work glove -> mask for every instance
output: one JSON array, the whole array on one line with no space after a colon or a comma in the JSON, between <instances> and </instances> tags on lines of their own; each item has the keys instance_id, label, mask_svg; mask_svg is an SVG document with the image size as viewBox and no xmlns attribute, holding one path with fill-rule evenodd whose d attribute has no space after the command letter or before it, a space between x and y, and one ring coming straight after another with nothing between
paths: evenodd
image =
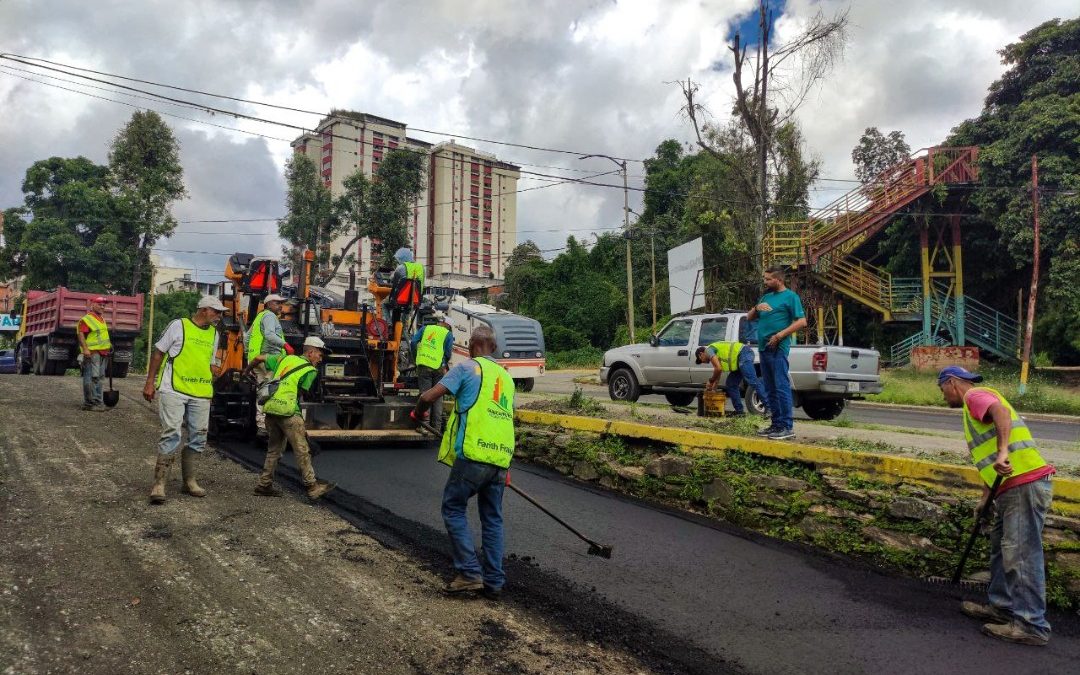
<instances>
[{"instance_id":1,"label":"work glove","mask_svg":"<svg viewBox=\"0 0 1080 675\"><path fill-rule=\"evenodd\" d=\"M287 343L284 345L284 349L287 355L295 355L295 350L290 344Z\"/></svg>"},{"instance_id":2,"label":"work glove","mask_svg":"<svg viewBox=\"0 0 1080 675\"><path fill-rule=\"evenodd\" d=\"M427 422L429 417L429 413L425 411L422 415L418 415L416 410L414 408L410 413L409 417L414 427L420 427L421 423Z\"/></svg>"}]
</instances>

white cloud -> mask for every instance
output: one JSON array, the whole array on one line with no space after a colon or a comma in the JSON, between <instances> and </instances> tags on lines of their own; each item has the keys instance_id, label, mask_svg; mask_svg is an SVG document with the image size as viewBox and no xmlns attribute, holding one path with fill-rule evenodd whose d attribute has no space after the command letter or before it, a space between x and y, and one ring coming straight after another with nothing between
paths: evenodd
<instances>
[{"instance_id":1,"label":"white cloud","mask_svg":"<svg viewBox=\"0 0 1080 675\"><path fill-rule=\"evenodd\" d=\"M725 44L730 22L752 10L754 0L438 0L406 0L357 3L344 0L269 0L253 6L242 0L194 0L185 3L64 0L52 3L0 2L0 25L19 27L4 37L9 51L310 110L348 107L400 120L412 126L578 151L644 159L665 137L688 141L692 133L678 113L682 100L674 81L691 77L699 82L704 102L717 118L727 118L731 96L730 57ZM958 0L944 8L932 0L891 1L788 0L776 31L781 40L820 8L827 12L850 6L853 28L845 59L798 113L810 150L823 159L825 176L851 177L850 150L867 125L904 131L913 147L940 142L954 125L978 112L987 87L1002 71L996 51L1045 19L1074 14L1073 1ZM18 203L23 172L36 159L83 154L103 163L109 141L130 115L128 108L0 75L0 207ZM176 209L181 220L278 216L285 206L282 170L289 144L170 119L183 143L183 159L191 197ZM561 246L567 230L614 227L622 222L621 190L563 184L519 195L519 238L535 238L543 249ZM179 250L276 250L273 223L218 226L221 230L261 236L183 235L162 246ZM614 168L608 161L476 143L480 148L517 163L603 171ZM157 106L161 110L287 139L297 134L290 129ZM319 116L227 103L221 106L302 126L314 126ZM221 267L222 256L175 253L173 259L203 268ZM631 164L631 184L641 185L641 164ZM820 201L833 193L825 189L814 193ZM544 184L523 179L521 188Z\"/></svg>"}]
</instances>

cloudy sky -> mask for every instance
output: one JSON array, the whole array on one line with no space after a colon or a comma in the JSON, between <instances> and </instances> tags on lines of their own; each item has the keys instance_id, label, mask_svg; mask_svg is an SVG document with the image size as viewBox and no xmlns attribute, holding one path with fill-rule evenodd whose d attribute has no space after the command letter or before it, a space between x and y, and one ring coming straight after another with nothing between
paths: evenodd
<instances>
[{"instance_id":1,"label":"cloudy sky","mask_svg":"<svg viewBox=\"0 0 1080 675\"><path fill-rule=\"evenodd\" d=\"M756 8L756 0L191 0L183 2L106 0L0 0L0 51L311 111L341 106L407 122L415 137L438 142L449 133L569 151L645 159L665 137L691 141L692 131L679 114L681 95L674 81L689 77L700 83L703 102L719 122L728 116L732 87L727 35ZM851 35L844 59L798 113L811 152L824 161L823 177L852 178L850 151L866 126L904 130L913 149L938 143L956 123L979 112L986 88L1003 70L996 51L1045 19L1075 15L1075 0L905 0L778 0L777 40L794 34L810 15L850 8ZM180 221L273 219L284 212L283 164L296 129L207 114L48 78L68 77L0 59L0 208L20 204L23 173L34 161L52 156L85 156L104 164L109 142L137 105L186 118L166 117L180 139L189 197L174 209ZM518 195L519 240L534 239L546 250L561 247L568 232L583 237L621 224L622 190L548 182L524 176L519 188L544 187ZM274 221L220 223L182 222L175 237L158 245L166 262L194 269L201 280L219 278L225 254L239 250L271 255L279 251ZM576 177L613 168L607 160L461 140L536 172ZM320 117L179 93L181 97L291 125L312 128ZM815 203L828 202L842 183L824 181L812 192ZM630 184L642 185L642 165L630 164Z\"/></svg>"}]
</instances>

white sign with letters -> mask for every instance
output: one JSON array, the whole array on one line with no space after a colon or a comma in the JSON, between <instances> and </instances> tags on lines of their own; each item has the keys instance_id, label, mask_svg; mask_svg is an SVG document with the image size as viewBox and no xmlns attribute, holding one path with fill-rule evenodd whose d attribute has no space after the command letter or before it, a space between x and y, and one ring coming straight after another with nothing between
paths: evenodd
<instances>
[{"instance_id":1,"label":"white sign with letters","mask_svg":"<svg viewBox=\"0 0 1080 675\"><path fill-rule=\"evenodd\" d=\"M0 314L0 331L16 331L19 329L21 322L21 317L19 316L12 317L7 314Z\"/></svg>"},{"instance_id":2,"label":"white sign with letters","mask_svg":"<svg viewBox=\"0 0 1080 675\"><path fill-rule=\"evenodd\" d=\"M705 306L704 285L699 274L704 266L702 240L700 237L668 251L669 296L672 314L677 314Z\"/></svg>"}]
</instances>

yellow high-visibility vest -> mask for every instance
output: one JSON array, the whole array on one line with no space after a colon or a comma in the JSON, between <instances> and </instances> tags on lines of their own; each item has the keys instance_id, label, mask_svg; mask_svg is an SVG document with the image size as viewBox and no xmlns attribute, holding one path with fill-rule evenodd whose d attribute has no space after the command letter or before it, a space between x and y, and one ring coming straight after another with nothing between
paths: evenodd
<instances>
[{"instance_id":1,"label":"yellow high-visibility vest","mask_svg":"<svg viewBox=\"0 0 1080 675\"><path fill-rule=\"evenodd\" d=\"M714 349L723 369L729 372L733 372L738 369L738 358L744 346L741 342L731 342L719 341L709 345L708 347Z\"/></svg>"},{"instance_id":2,"label":"yellow high-visibility vest","mask_svg":"<svg viewBox=\"0 0 1080 675\"><path fill-rule=\"evenodd\" d=\"M498 364L484 356L475 359L481 371L481 388L476 401L468 408L462 409L460 399L456 401L440 447L439 461L452 466L456 457L455 444L463 414L465 423L462 451L463 456L470 460L508 469L513 458L515 443L513 402L515 391L513 380L507 371Z\"/></svg>"},{"instance_id":3,"label":"yellow high-visibility vest","mask_svg":"<svg viewBox=\"0 0 1080 675\"><path fill-rule=\"evenodd\" d=\"M196 398L209 399L213 398L213 378L211 367L217 342L217 330L212 326L201 328L189 319L183 317L182 322L184 338L181 350L176 357L168 357L157 374L156 385L159 390L166 367L171 361L172 369L171 385L174 391Z\"/></svg>"},{"instance_id":4,"label":"yellow high-visibility vest","mask_svg":"<svg viewBox=\"0 0 1080 675\"><path fill-rule=\"evenodd\" d=\"M425 327L418 345L415 359L418 366L425 366L432 369L439 369L445 359L444 346L445 340L450 330L437 324L433 324Z\"/></svg>"},{"instance_id":5,"label":"yellow high-visibility vest","mask_svg":"<svg viewBox=\"0 0 1080 675\"><path fill-rule=\"evenodd\" d=\"M90 329L85 338L87 348L92 351L106 351L111 349L111 341L106 323L92 313L88 313L80 319L80 323L85 323Z\"/></svg>"},{"instance_id":6,"label":"yellow high-visibility vest","mask_svg":"<svg viewBox=\"0 0 1080 675\"><path fill-rule=\"evenodd\" d=\"M1013 472L1008 478L1014 478L1046 466L1046 462L1041 456L1027 426L1004 396L991 387L974 388L992 393L1009 412L1011 421L1008 450ZM965 435L970 453L980 476L987 486L992 486L997 474L993 467L997 451L997 431L994 422L987 423L976 419L972 416L965 400L963 410Z\"/></svg>"}]
</instances>

